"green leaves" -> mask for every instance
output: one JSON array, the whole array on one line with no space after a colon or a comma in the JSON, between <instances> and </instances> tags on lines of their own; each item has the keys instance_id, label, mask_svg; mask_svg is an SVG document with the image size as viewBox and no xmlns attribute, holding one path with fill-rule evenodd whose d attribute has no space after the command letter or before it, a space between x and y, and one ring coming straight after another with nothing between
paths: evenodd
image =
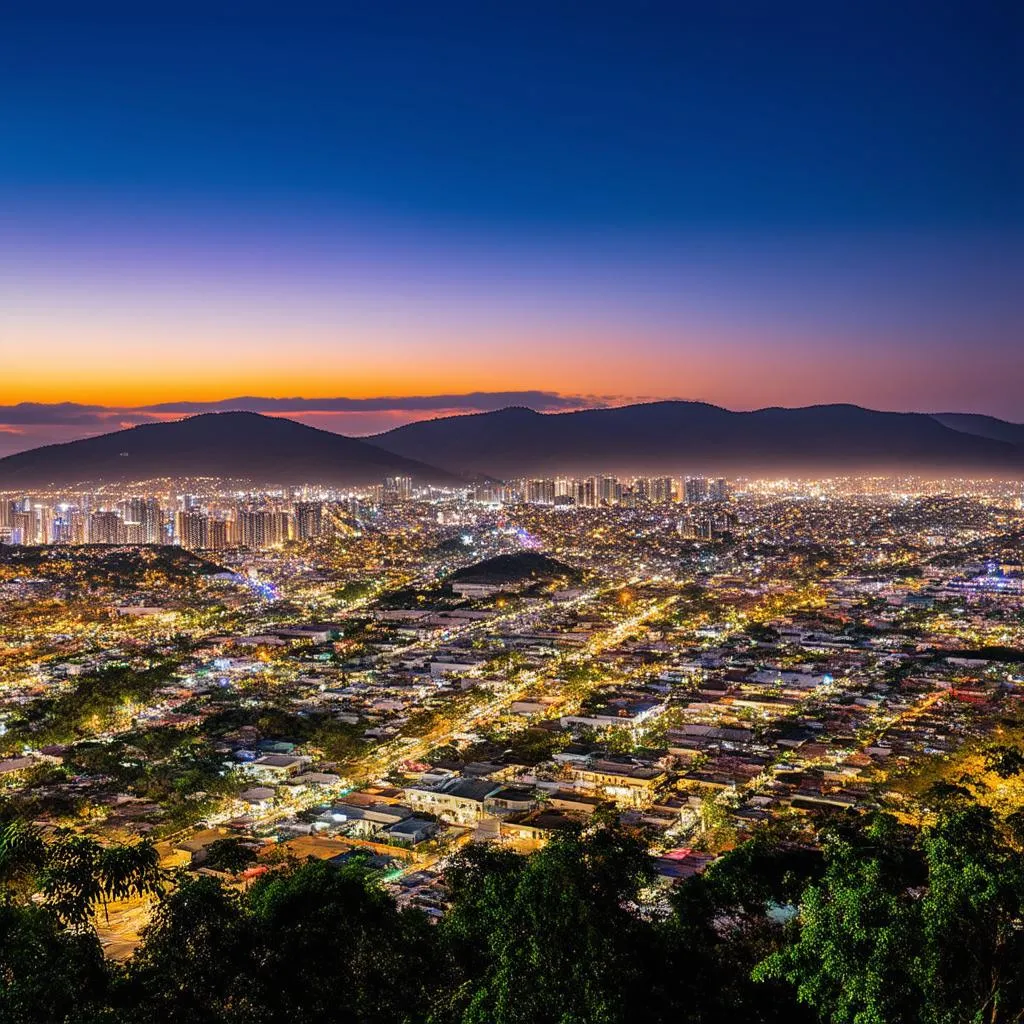
<instances>
[{"instance_id":1,"label":"green leaves","mask_svg":"<svg viewBox=\"0 0 1024 1024\"><path fill-rule=\"evenodd\" d=\"M160 892L160 875L156 850L150 843L105 847L90 838L82 836L62 836L46 845L46 854L39 878L39 888L45 902L70 926L85 925L95 908L114 900Z\"/></svg>"},{"instance_id":2,"label":"green leaves","mask_svg":"<svg viewBox=\"0 0 1024 1024\"><path fill-rule=\"evenodd\" d=\"M30 742L35 746L72 741L84 735L93 735L107 727L126 705L147 700L154 692L173 678L175 666L172 662L162 662L145 669L137 669L124 665L113 665L78 677L72 689L54 697L45 697L31 703L20 718L15 720L4 742L9 748L15 744Z\"/></svg>"},{"instance_id":3,"label":"green leaves","mask_svg":"<svg viewBox=\"0 0 1024 1024\"><path fill-rule=\"evenodd\" d=\"M110 1004L109 972L94 931L69 932L51 909L33 904L20 905L10 901L0 901L0 1019L6 1024L71 1024L100 1019L91 1015Z\"/></svg>"},{"instance_id":4,"label":"green leaves","mask_svg":"<svg viewBox=\"0 0 1024 1024\"><path fill-rule=\"evenodd\" d=\"M367 1024L401 1024L425 1019L428 990L441 980L433 958L429 926L422 915L400 911L362 867L338 867L314 861L265 879L241 895L228 891L210 877L188 880L164 899L142 946L129 965L125 994L134 1021L170 1024L216 1021L220 1024L250 1024L280 1020L315 1020L322 1024L358 1021Z\"/></svg>"},{"instance_id":5,"label":"green leaves","mask_svg":"<svg viewBox=\"0 0 1024 1024\"><path fill-rule=\"evenodd\" d=\"M795 986L800 1000L814 1008L822 1020L835 1024L956 1024L1018 1020L1024 1009L1024 874L1018 854L1005 844L989 812L976 806L952 810L908 845L906 835L891 818L878 818L850 839L834 839L826 845L826 873L821 882L808 887L801 898L798 929L794 941L766 958L754 971L755 979L782 979Z\"/></svg>"},{"instance_id":6,"label":"green leaves","mask_svg":"<svg viewBox=\"0 0 1024 1024\"><path fill-rule=\"evenodd\" d=\"M929 875L929 886L920 903L922 940L919 967L922 987L931 994L930 1024L958 1024L962 1021L998 1021L1012 1019L1010 1008L1019 1014L1024 1007L1024 869L1019 855L1004 844L991 813L976 806L949 815L921 838Z\"/></svg>"},{"instance_id":7,"label":"green leaves","mask_svg":"<svg viewBox=\"0 0 1024 1024\"><path fill-rule=\"evenodd\" d=\"M96 907L109 901L160 891L160 873L155 848L147 842L130 845L103 846L91 838L61 833L47 841L38 829L16 820L0 826L0 881L4 886L5 902L11 902L19 891L29 895L36 890L46 905L67 925L84 926Z\"/></svg>"},{"instance_id":8,"label":"green leaves","mask_svg":"<svg viewBox=\"0 0 1024 1024\"><path fill-rule=\"evenodd\" d=\"M458 984L449 1001L442 998L434 1019L465 1024L609 1024L644 1017L652 991L645 978L655 933L631 908L651 872L642 843L617 829L598 827L586 831L560 834L528 860L502 850L471 849L459 856L448 872L454 904L439 928Z\"/></svg>"},{"instance_id":9,"label":"green leaves","mask_svg":"<svg viewBox=\"0 0 1024 1024\"><path fill-rule=\"evenodd\" d=\"M136 1024L262 1024L280 1020L314 1020L324 1024L648 1024L1009 1024L1024 1018L1024 867L1004 824L979 806L956 800L933 827L916 831L884 815L832 827L817 851L802 844L800 830L780 821L676 888L666 900L652 899L650 862L644 842L613 824L596 823L554 836L540 852L526 858L496 846L465 846L446 868L451 909L435 928L417 910L402 910L364 865L311 862L274 871L240 893L209 877L182 876L165 892L152 845L104 846L89 837L64 834L47 837L20 822L0 827L0 874L7 894L0 904L0 1020L17 1024L130 1021ZM125 970L106 966L89 920L107 901L150 892L161 893L153 920ZM229 841L216 855L242 864L237 841Z\"/></svg>"},{"instance_id":10,"label":"green leaves","mask_svg":"<svg viewBox=\"0 0 1024 1024\"><path fill-rule=\"evenodd\" d=\"M903 1015L912 1009L917 995L905 975L905 965L914 952L912 921L889 882L887 868L874 858L863 858L846 846L833 848L825 880L805 892L800 908L798 940L765 959L754 971L755 980L784 979L796 987L799 999L817 1009L824 1019L840 1024L883 1024L910 1019Z\"/></svg>"},{"instance_id":11,"label":"green leaves","mask_svg":"<svg viewBox=\"0 0 1024 1024\"><path fill-rule=\"evenodd\" d=\"M12 820L0 826L0 883L8 887L30 875L42 867L45 860L45 846L39 830L19 820Z\"/></svg>"}]
</instances>

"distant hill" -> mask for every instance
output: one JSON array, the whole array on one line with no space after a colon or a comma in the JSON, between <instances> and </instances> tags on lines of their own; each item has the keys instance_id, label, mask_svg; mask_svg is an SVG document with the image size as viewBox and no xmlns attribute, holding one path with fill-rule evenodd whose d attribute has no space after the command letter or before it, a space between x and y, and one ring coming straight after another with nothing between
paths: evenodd
<instances>
[{"instance_id":1,"label":"distant hill","mask_svg":"<svg viewBox=\"0 0 1024 1024\"><path fill-rule=\"evenodd\" d=\"M752 412L735 412L698 402L658 402L613 408L544 415L525 408L429 420L406 425L369 439L380 447L409 458L424 459L459 474L486 473L505 478L554 473L707 472L738 473L812 472L853 473L870 471L936 473L959 471L1024 475L1024 447L999 439L956 429L927 414L878 412L850 405L815 406L795 409L768 408Z\"/></svg>"},{"instance_id":2,"label":"distant hill","mask_svg":"<svg viewBox=\"0 0 1024 1024\"><path fill-rule=\"evenodd\" d=\"M579 570L547 555L538 552L524 551L512 554L498 555L462 568L449 575L448 582L466 581L485 582L497 585L520 583L527 580L546 581L560 578L579 579L581 574Z\"/></svg>"},{"instance_id":3,"label":"distant hill","mask_svg":"<svg viewBox=\"0 0 1024 1024\"><path fill-rule=\"evenodd\" d=\"M430 465L386 451L368 442L309 427L291 420L244 412L204 414L173 422L148 424L91 438L29 450L0 459L0 488L29 487L69 487L86 483L110 483L149 480L165 477L231 477L278 485L313 483L344 486L378 483L386 476L410 476L421 482L456 483L456 476Z\"/></svg>"},{"instance_id":4,"label":"distant hill","mask_svg":"<svg viewBox=\"0 0 1024 1024\"><path fill-rule=\"evenodd\" d=\"M950 413L933 414L934 419L952 429L977 436L1006 442L1024 448L1024 424L1009 422L990 416L978 414Z\"/></svg>"},{"instance_id":5,"label":"distant hill","mask_svg":"<svg viewBox=\"0 0 1024 1024\"><path fill-rule=\"evenodd\" d=\"M522 408L420 421L368 439L350 438L286 419L245 412L209 413L173 422L148 424L87 439L34 449L0 459L0 489L59 487L189 477L237 478L268 485L315 483L349 487L377 483L387 476L409 476L420 482L454 484L473 476L515 477L564 473L808 473L913 472L935 475L952 472L1024 476L1024 426L975 415L886 413L845 405L735 412L695 402L657 402L616 408L545 414Z\"/></svg>"}]
</instances>

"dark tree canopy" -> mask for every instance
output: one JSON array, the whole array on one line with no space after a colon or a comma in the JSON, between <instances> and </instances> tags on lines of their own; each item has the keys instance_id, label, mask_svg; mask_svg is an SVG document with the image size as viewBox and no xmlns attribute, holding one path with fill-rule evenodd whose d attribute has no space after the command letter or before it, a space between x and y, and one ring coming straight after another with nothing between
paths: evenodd
<instances>
[{"instance_id":1,"label":"dark tree canopy","mask_svg":"<svg viewBox=\"0 0 1024 1024\"><path fill-rule=\"evenodd\" d=\"M330 1024L746 1024L1005 1024L1024 1019L1024 882L1019 827L966 800L949 801L933 826L915 830L883 815L830 825L812 847L784 822L770 826L670 892L658 889L643 841L605 821L559 835L529 858L492 846L468 846L446 868L451 908L435 927L418 910L402 908L364 863L281 865L242 891L204 874L160 879L151 846L105 847L79 836L44 836L19 823L0 829L0 1021L16 1024L265 1024L282 1020L313 1020ZM156 911L139 948L123 968L105 961L91 918L106 900L143 891L157 895ZM230 861L238 852L233 844L221 852Z\"/></svg>"}]
</instances>

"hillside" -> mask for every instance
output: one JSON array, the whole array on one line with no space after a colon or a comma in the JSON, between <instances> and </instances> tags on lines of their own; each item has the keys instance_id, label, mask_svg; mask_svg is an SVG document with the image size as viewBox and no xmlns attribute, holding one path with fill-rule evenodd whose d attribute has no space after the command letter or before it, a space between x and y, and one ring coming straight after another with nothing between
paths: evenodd
<instances>
[{"instance_id":1,"label":"hillside","mask_svg":"<svg viewBox=\"0 0 1024 1024\"><path fill-rule=\"evenodd\" d=\"M965 433L1009 443L1024 448L1024 424L1009 422L988 415L957 413L936 413L933 418L949 428Z\"/></svg>"},{"instance_id":2,"label":"hillside","mask_svg":"<svg viewBox=\"0 0 1024 1024\"><path fill-rule=\"evenodd\" d=\"M310 427L291 420L243 412L205 414L173 422L143 425L87 439L33 449L0 459L0 488L27 487L69 487L84 483L106 483L150 480L167 477L217 477L246 479L255 483L280 485L310 483L350 486L378 483L386 476L408 475L421 482L456 483L454 475L422 462L386 451L367 442Z\"/></svg>"},{"instance_id":3,"label":"hillside","mask_svg":"<svg viewBox=\"0 0 1024 1024\"><path fill-rule=\"evenodd\" d=\"M518 583L530 580L537 581L547 581L562 578L577 580L581 575L579 570L547 555L537 552L526 551L495 556L457 570L448 577L448 582L459 581L485 582L498 585Z\"/></svg>"},{"instance_id":4,"label":"hillside","mask_svg":"<svg viewBox=\"0 0 1024 1024\"><path fill-rule=\"evenodd\" d=\"M744 473L810 472L855 473L872 471L933 473L974 472L1024 475L1024 448L999 439L963 432L924 414L879 412L848 405L815 406L795 409L770 408L749 412L734 412L708 404L691 402L660 402L630 406L543 415L522 407L413 423L371 438L374 444L405 457L427 460L457 473L489 473L506 478L545 473L713 472Z\"/></svg>"}]
</instances>

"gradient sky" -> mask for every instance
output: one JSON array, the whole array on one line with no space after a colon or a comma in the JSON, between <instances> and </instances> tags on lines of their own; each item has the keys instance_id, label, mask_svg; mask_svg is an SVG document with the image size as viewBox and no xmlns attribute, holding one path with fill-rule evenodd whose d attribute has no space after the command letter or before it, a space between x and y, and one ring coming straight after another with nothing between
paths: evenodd
<instances>
[{"instance_id":1,"label":"gradient sky","mask_svg":"<svg viewBox=\"0 0 1024 1024\"><path fill-rule=\"evenodd\" d=\"M1018 2L578 3L173 4L154 14L143 5L15 3L0 12L0 404L73 402L120 408L244 395L360 398L451 395L472 392L547 391L594 403L652 397L698 398L737 408L850 401L879 408L978 411L1024 421L1024 7ZM18 423L0 413L6 447L73 433L66 421ZM424 413L395 404L333 416L353 433Z\"/></svg>"}]
</instances>

